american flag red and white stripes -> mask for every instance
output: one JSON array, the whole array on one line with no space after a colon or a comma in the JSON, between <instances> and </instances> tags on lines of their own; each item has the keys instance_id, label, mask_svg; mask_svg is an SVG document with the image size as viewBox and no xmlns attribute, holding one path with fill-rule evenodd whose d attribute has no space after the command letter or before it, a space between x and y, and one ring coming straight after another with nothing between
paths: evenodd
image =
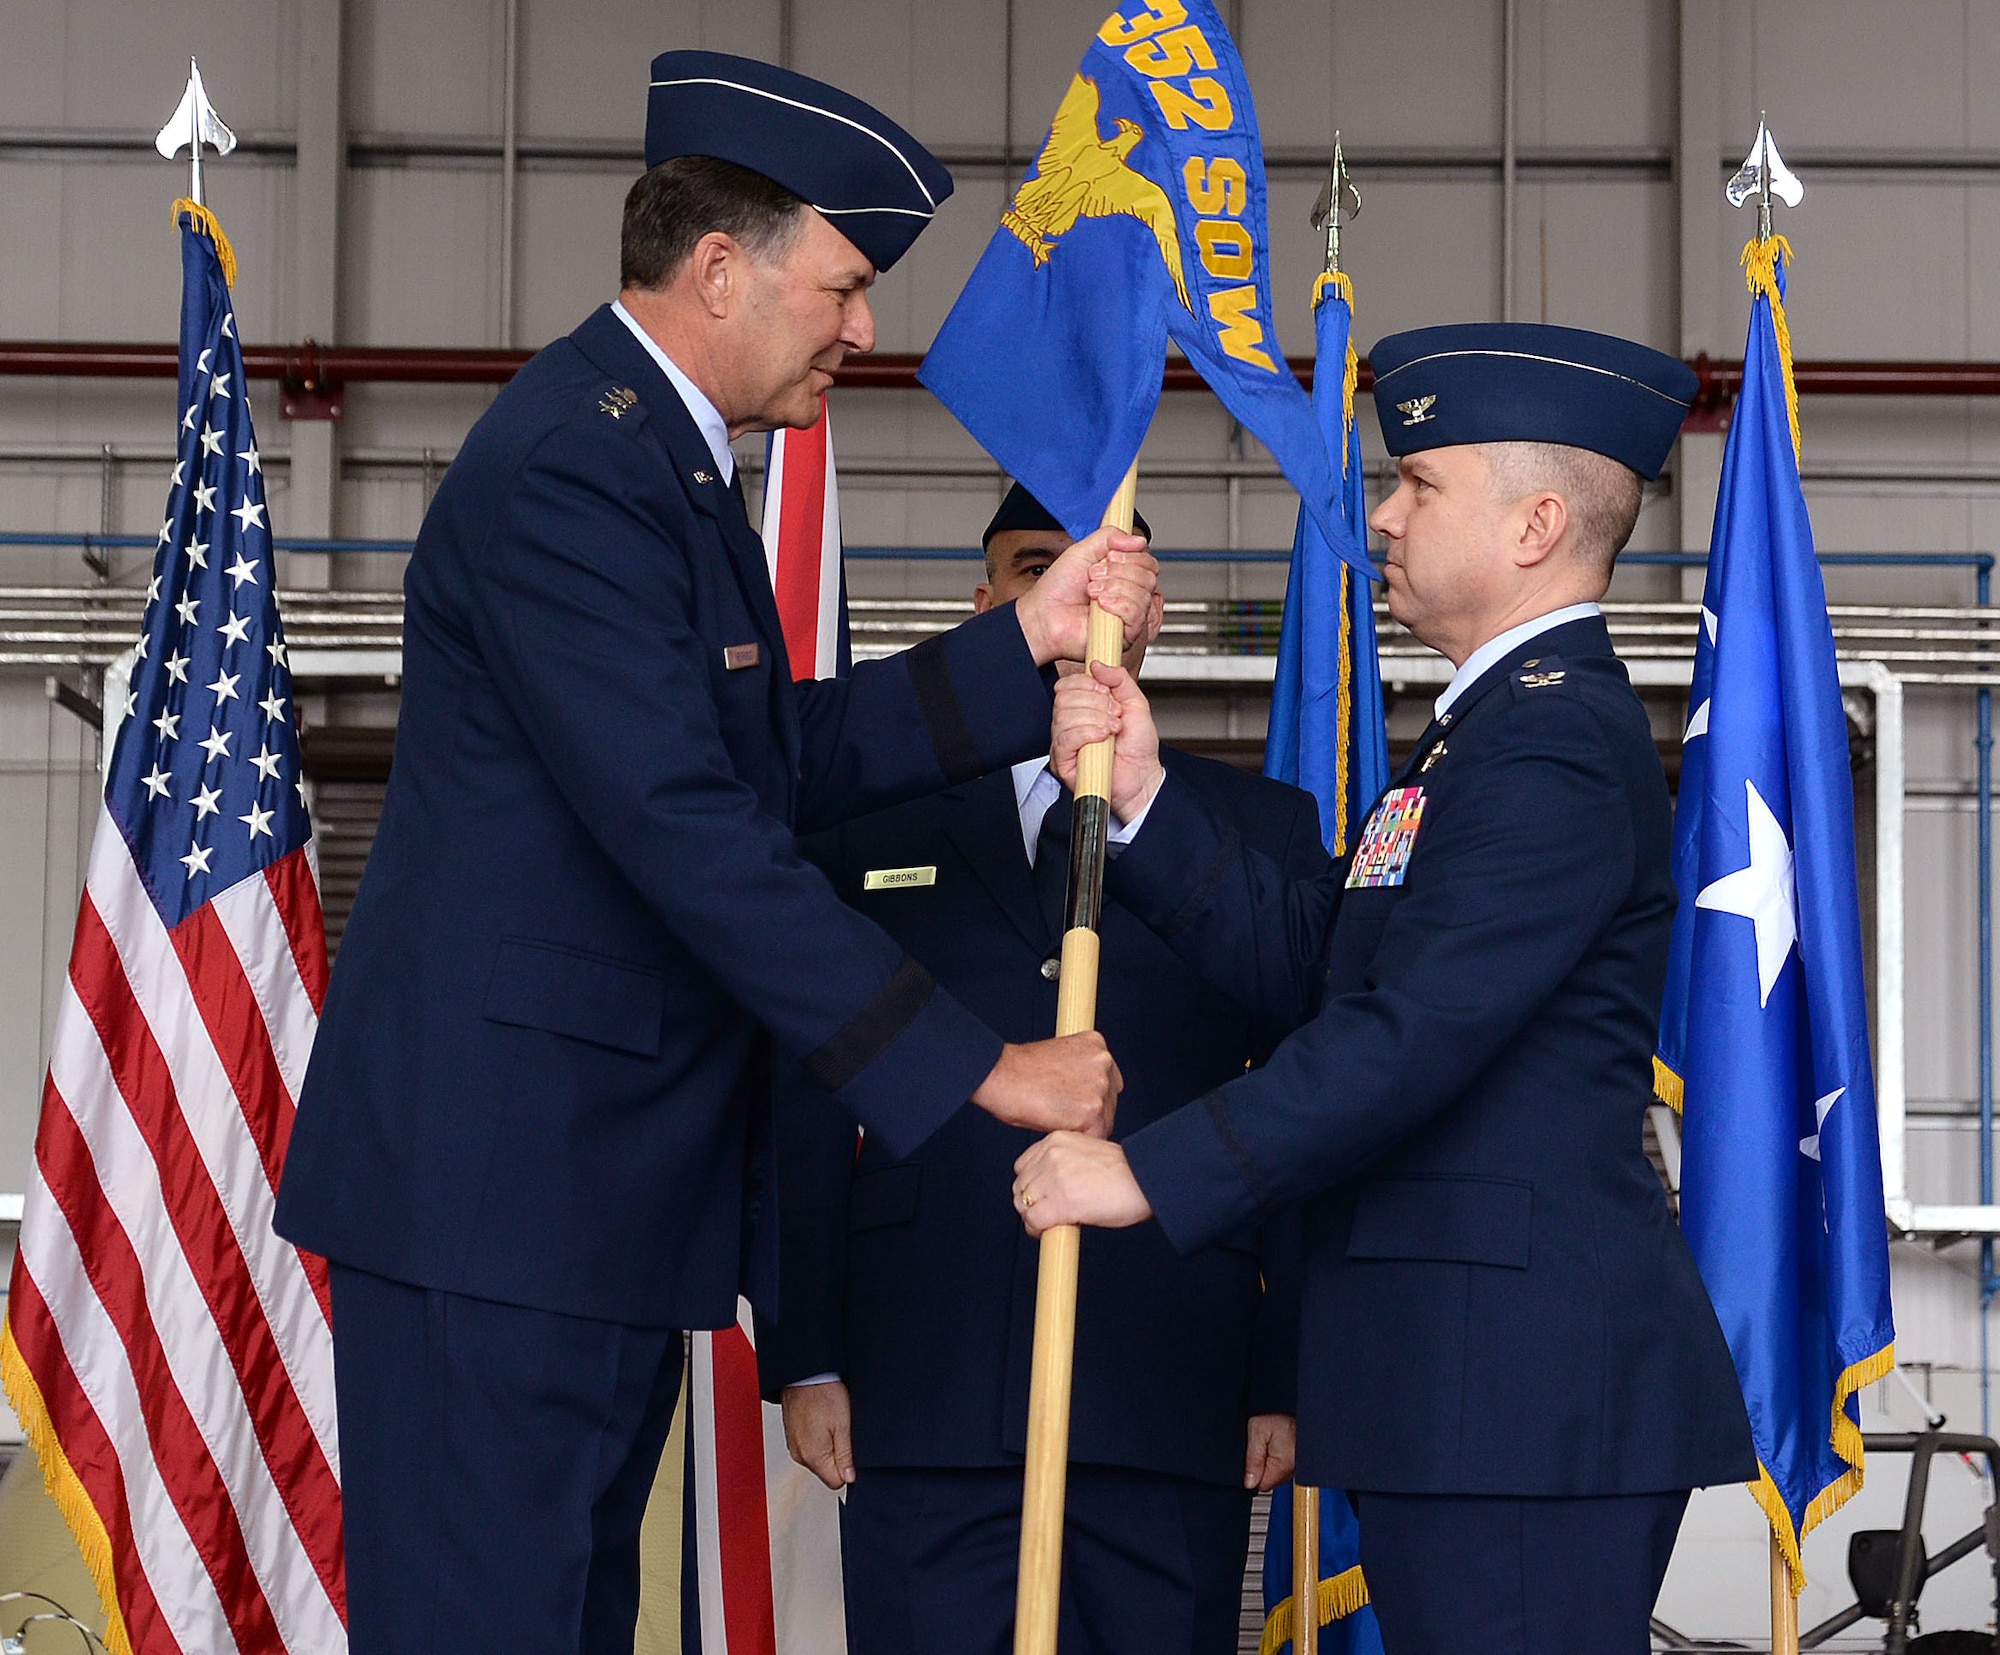
<instances>
[{"instance_id":1,"label":"american flag red and white stripes","mask_svg":"<svg viewBox=\"0 0 2000 1655\"><path fill-rule=\"evenodd\" d=\"M838 1655L846 1646L836 1497L788 1457L780 1412L760 1397L749 1305L740 1301L737 1326L692 1337L689 1431L696 1613L683 1616L698 1640L687 1655ZM761 530L795 680L834 677L849 665L837 485L825 407L812 429L779 429L769 438Z\"/></svg>"},{"instance_id":2,"label":"american flag red and white stripes","mask_svg":"<svg viewBox=\"0 0 2000 1655\"><path fill-rule=\"evenodd\" d=\"M325 945L261 477L217 227L203 211L182 203L184 289L179 447L139 651L113 754L55 1034L0 1353L0 1375L104 1597L112 1648L135 1655L339 1655L346 1643L331 1327L326 1268L271 1231L276 1186L328 976Z\"/></svg>"},{"instance_id":3,"label":"american flag red and white stripes","mask_svg":"<svg viewBox=\"0 0 2000 1655\"><path fill-rule=\"evenodd\" d=\"M769 435L761 530L794 680L834 677L846 669L847 637L838 492L830 433L830 418L823 398L821 418L809 429L780 428Z\"/></svg>"}]
</instances>

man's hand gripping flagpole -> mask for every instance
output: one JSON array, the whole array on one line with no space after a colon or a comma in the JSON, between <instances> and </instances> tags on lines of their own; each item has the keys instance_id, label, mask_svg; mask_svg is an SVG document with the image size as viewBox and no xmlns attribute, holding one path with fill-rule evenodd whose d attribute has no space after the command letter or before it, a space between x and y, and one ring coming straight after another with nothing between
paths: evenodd
<instances>
[{"instance_id":1,"label":"man's hand gripping flagpole","mask_svg":"<svg viewBox=\"0 0 2000 1655\"><path fill-rule=\"evenodd\" d=\"M1102 525L1130 528L1137 456L1157 402L1167 342L1175 341L1229 410L1268 447L1344 559L1365 567L1365 553L1341 521L1331 460L1308 399L1276 346L1262 149L1247 77L1214 0L1122 0L1093 35L1035 162L928 353L918 376L1011 476L1026 486L1079 541ZM1042 1240L1026 1473L1015 1655L1055 1655L1079 1237L1074 1227L1054 1226ZM1083 749L1076 794L1069 903L1059 982L1058 1034L1089 1030L1094 1024L1104 847L1109 829L1112 741ZM1088 659L1113 666L1120 655L1117 623L1094 615Z\"/></svg>"},{"instance_id":2,"label":"man's hand gripping flagpole","mask_svg":"<svg viewBox=\"0 0 2000 1655\"><path fill-rule=\"evenodd\" d=\"M1053 1655L1056 1645L1080 1246L1079 1227L1065 1224L1041 1237L1033 1346L1015 1638L1015 1655ZM1099 968L1099 922L1109 826L1114 737L1083 748L1077 766L1071 864L1060 963L1056 1033L1060 1038L1094 1029ZM1124 642L1120 619L1092 604L1086 666L1119 664ZM1138 482L1135 460L1102 516L1103 525L1131 533Z\"/></svg>"}]
</instances>

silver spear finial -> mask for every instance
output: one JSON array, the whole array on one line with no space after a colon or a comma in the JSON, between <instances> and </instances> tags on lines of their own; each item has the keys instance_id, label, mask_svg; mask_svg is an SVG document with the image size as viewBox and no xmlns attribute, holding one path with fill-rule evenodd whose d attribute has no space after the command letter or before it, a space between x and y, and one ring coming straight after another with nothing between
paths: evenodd
<instances>
[{"instance_id":1,"label":"silver spear finial","mask_svg":"<svg viewBox=\"0 0 2000 1655\"><path fill-rule=\"evenodd\" d=\"M1759 240L1769 240L1772 234L1772 200L1774 195L1789 207L1797 207L1803 198L1803 186L1785 165L1768 128L1764 113L1760 111L1760 123L1755 143L1742 165L1726 186L1726 198L1732 206L1739 207L1755 196L1759 209Z\"/></svg>"},{"instance_id":2,"label":"silver spear finial","mask_svg":"<svg viewBox=\"0 0 2000 1655\"><path fill-rule=\"evenodd\" d=\"M190 76L177 109L156 137L156 148L163 157L173 160L183 146L190 150L190 200L205 206L202 176L202 150L204 143L219 156L229 154L236 146L236 136L220 119L207 97L197 63L190 58Z\"/></svg>"},{"instance_id":3,"label":"silver spear finial","mask_svg":"<svg viewBox=\"0 0 2000 1655\"><path fill-rule=\"evenodd\" d=\"M1357 218L1362 204L1361 194L1345 164L1340 133L1336 130L1333 161L1313 211L1311 222L1313 227L1326 232L1325 272L1331 273L1340 271L1340 231L1343 212L1348 223Z\"/></svg>"}]
</instances>

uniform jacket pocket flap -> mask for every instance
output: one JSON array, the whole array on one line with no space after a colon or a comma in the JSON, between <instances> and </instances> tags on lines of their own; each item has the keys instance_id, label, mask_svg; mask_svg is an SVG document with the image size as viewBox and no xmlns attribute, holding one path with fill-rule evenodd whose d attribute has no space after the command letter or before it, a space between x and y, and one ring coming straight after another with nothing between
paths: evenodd
<instances>
[{"instance_id":1,"label":"uniform jacket pocket flap","mask_svg":"<svg viewBox=\"0 0 2000 1655\"><path fill-rule=\"evenodd\" d=\"M1436 1177L1379 1182L1358 1194L1347 1251L1349 1258L1454 1262L1526 1269L1530 1263L1533 1185L1525 1181L1467 1177Z\"/></svg>"},{"instance_id":2,"label":"uniform jacket pocket flap","mask_svg":"<svg viewBox=\"0 0 2000 1655\"><path fill-rule=\"evenodd\" d=\"M493 1021L547 1031L650 1058L660 1055L667 983L661 973L569 949L517 939L503 939L497 951L484 1006L484 1016Z\"/></svg>"},{"instance_id":3,"label":"uniform jacket pocket flap","mask_svg":"<svg viewBox=\"0 0 2000 1655\"><path fill-rule=\"evenodd\" d=\"M878 1168L857 1176L851 1186L848 1213L848 1230L852 1232L907 1223L916 1217L923 1168L919 1164L907 1163Z\"/></svg>"}]
</instances>

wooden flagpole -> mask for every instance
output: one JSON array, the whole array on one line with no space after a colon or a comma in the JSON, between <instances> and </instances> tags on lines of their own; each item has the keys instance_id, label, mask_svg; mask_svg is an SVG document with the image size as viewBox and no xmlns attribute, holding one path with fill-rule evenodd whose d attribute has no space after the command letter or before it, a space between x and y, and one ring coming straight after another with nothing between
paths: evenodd
<instances>
[{"instance_id":1,"label":"wooden flagpole","mask_svg":"<svg viewBox=\"0 0 2000 1655\"><path fill-rule=\"evenodd\" d=\"M1056 1655L1080 1235L1077 1226L1058 1226L1041 1237L1026 1453L1024 1495L1014 1655ZM1094 1029L1099 960L1098 925L1108 838L1113 742L1107 740L1082 749L1074 794L1071 870L1060 965L1056 1035L1064 1036ZM1086 660L1116 665L1124 652L1120 619L1092 605ZM1131 531L1137 484L1136 459L1104 512L1103 525Z\"/></svg>"},{"instance_id":2,"label":"wooden flagpole","mask_svg":"<svg viewBox=\"0 0 2000 1655\"><path fill-rule=\"evenodd\" d=\"M1790 1570L1775 1532L1770 1541L1770 1574L1772 1646L1773 1655L1799 1655L1799 1635L1796 1598L1793 1593Z\"/></svg>"},{"instance_id":3,"label":"wooden flagpole","mask_svg":"<svg viewBox=\"0 0 2000 1655\"><path fill-rule=\"evenodd\" d=\"M1292 1582L1294 1655L1317 1655L1319 1623L1317 1604L1320 1569L1320 1489L1293 1482Z\"/></svg>"}]
</instances>

